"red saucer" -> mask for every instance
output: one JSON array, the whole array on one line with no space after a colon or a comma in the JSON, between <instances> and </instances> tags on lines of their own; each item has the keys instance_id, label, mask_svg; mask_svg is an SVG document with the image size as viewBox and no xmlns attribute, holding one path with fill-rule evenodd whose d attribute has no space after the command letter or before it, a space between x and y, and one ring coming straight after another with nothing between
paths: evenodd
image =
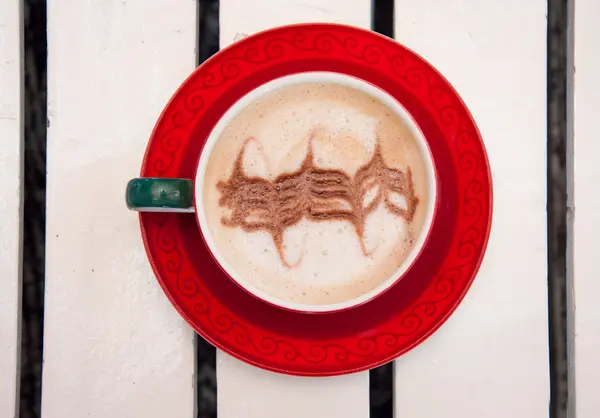
<instances>
[{"instance_id":1,"label":"red saucer","mask_svg":"<svg viewBox=\"0 0 600 418\"><path fill-rule=\"evenodd\" d=\"M200 335L219 348L244 361L272 371L298 375L327 376L366 370L392 360L421 342L435 331L457 307L474 279L485 251L491 223L492 194L491 177L484 145L468 110L452 87L433 67L413 52L387 38L370 31L334 24L302 24L273 29L250 36L221 51L195 70L175 94L161 116L150 139L141 173L143 177L194 177L200 153L208 135L222 114L238 99L258 86L280 76L309 71L333 71L358 77L379 87L398 100L412 115L428 141L439 178L436 215L426 247L403 279L381 296L356 308L329 314L313 314L288 311L264 303L244 291L230 280L216 264L204 244L194 214L140 213L142 234L150 262L163 289L177 310Z\"/></svg>"}]
</instances>

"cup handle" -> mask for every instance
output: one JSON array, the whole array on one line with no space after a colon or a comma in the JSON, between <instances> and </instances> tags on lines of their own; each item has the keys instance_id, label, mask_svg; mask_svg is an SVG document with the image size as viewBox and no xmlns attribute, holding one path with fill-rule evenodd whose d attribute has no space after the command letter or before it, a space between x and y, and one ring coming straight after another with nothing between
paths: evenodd
<instances>
[{"instance_id":1,"label":"cup handle","mask_svg":"<svg viewBox=\"0 0 600 418\"><path fill-rule=\"evenodd\" d=\"M131 210L145 212L179 212L194 213L193 196L193 183L190 179L174 178L149 178L134 178L127 183L126 190L126 205Z\"/></svg>"}]
</instances>

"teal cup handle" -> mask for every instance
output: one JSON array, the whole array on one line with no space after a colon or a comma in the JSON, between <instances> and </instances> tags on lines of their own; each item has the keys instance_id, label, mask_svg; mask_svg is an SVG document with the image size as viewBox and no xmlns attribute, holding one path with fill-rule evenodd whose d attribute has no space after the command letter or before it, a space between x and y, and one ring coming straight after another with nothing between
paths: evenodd
<instances>
[{"instance_id":1,"label":"teal cup handle","mask_svg":"<svg viewBox=\"0 0 600 418\"><path fill-rule=\"evenodd\" d=\"M193 194L193 183L191 179L173 178L134 178L127 183L126 190L126 205L131 210L145 212L181 212L194 213Z\"/></svg>"}]
</instances>

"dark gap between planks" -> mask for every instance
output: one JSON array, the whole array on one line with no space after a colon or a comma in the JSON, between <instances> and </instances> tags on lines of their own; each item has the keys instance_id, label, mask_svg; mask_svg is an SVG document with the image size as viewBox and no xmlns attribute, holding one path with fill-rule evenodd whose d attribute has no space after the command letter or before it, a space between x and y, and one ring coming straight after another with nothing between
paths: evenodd
<instances>
[{"instance_id":1,"label":"dark gap between planks","mask_svg":"<svg viewBox=\"0 0 600 418\"><path fill-rule=\"evenodd\" d=\"M394 371L393 362L388 363L369 371L369 394L370 418L394 418ZM394 38L394 0L372 0L372 30L390 38Z\"/></svg>"},{"instance_id":2,"label":"dark gap between planks","mask_svg":"<svg viewBox=\"0 0 600 418\"><path fill-rule=\"evenodd\" d=\"M46 193L46 141L47 119L47 84L46 67L47 63L46 0L25 0L23 5L24 25L24 158L23 255L21 337L20 388L19 399L20 403L19 418L37 418L41 416L41 383L43 336L44 304Z\"/></svg>"},{"instance_id":3,"label":"dark gap between planks","mask_svg":"<svg viewBox=\"0 0 600 418\"><path fill-rule=\"evenodd\" d=\"M196 394L197 418L217 418L217 393L216 370L216 348L201 337L196 335ZM219 0L199 0L198 7L198 21L196 55L197 57L197 65L201 64L219 50Z\"/></svg>"},{"instance_id":4,"label":"dark gap between planks","mask_svg":"<svg viewBox=\"0 0 600 418\"><path fill-rule=\"evenodd\" d=\"M550 393L549 418L566 418L569 395L568 387L567 336L567 281L566 274L567 228L566 224L567 214L567 174L566 170L567 150L567 56L568 0L548 0L547 50L547 178L548 290L549 341Z\"/></svg>"}]
</instances>

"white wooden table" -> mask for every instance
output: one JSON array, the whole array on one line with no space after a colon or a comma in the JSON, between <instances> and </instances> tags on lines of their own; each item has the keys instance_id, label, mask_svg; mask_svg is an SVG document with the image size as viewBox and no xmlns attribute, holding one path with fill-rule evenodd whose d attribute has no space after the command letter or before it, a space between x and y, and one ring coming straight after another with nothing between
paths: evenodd
<instances>
[{"instance_id":1,"label":"white wooden table","mask_svg":"<svg viewBox=\"0 0 600 418\"><path fill-rule=\"evenodd\" d=\"M45 418L92 417L192 418L195 411L195 352L193 331L173 309L154 278L143 249L137 217L126 210L123 195L125 182L138 174L149 133L169 97L194 68L196 60L197 5L195 0L113 0L91 1L48 0L48 140L46 288L42 411ZM494 184L494 219L487 253L475 284L451 319L429 340L395 362L395 413L397 418L537 418L548 417L549 387L547 315L546 202L546 0L395 0L395 38L426 58L455 85L477 122L488 150ZM569 266L575 307L571 378L577 418L596 418L600 412L600 397L594 392L600 377L600 285L597 253L600 246L600 143L597 139L600 61L597 42L600 36L600 3L594 0L577 0L574 57L576 73L569 118L575 137L575 149L570 149L571 205ZM22 11L19 0L0 0L0 417L13 417L17 409L22 187ZM218 418L367 418L369 414L368 372L333 378L296 378L259 370L218 352ZM222 48L233 41L237 33L250 33L287 23L324 21L371 27L371 0L220 0L220 36Z\"/></svg>"}]
</instances>

